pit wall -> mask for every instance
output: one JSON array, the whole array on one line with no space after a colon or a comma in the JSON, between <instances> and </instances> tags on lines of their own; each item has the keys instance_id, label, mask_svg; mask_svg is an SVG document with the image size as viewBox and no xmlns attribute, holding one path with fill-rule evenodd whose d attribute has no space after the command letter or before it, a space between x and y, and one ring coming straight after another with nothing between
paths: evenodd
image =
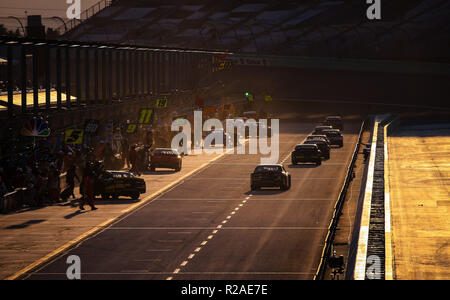
<instances>
[{"instance_id":1,"label":"pit wall","mask_svg":"<svg viewBox=\"0 0 450 300\"><path fill-rule=\"evenodd\" d=\"M391 228L391 208L389 186L389 178L387 138L399 125L399 118L391 115L379 115L375 117L375 121L370 148L370 157L369 159L364 190L364 197L362 197L361 209L358 212L356 217L360 225L358 234L352 238L357 241L357 247L356 256L350 265L354 266L353 275L353 279L358 280L376 279L379 280L393 280L393 262Z\"/></svg>"}]
</instances>

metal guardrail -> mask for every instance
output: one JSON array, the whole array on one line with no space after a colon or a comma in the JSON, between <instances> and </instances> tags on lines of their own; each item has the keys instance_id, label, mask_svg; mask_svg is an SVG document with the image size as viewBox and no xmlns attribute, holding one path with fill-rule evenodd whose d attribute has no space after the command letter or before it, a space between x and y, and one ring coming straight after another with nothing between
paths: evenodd
<instances>
[{"instance_id":1,"label":"metal guardrail","mask_svg":"<svg viewBox=\"0 0 450 300\"><path fill-rule=\"evenodd\" d=\"M0 198L0 214L4 214L18 210L24 207L24 205L29 204L31 199L29 199L31 196L29 190L26 188L19 188L7 194ZM60 174L60 189L61 191L67 188L66 179L66 173Z\"/></svg>"},{"instance_id":2,"label":"metal guardrail","mask_svg":"<svg viewBox=\"0 0 450 300\"><path fill-rule=\"evenodd\" d=\"M350 183L353 179L353 173L358 154L362 140L362 136L366 126L367 122L365 120L360 129L358 141L355 147L351 162L348 169L344 184L342 188L337 201L334 208L333 218L331 219L327 235L325 239L325 245L322 252L321 259L320 263L315 276L314 275L314 280L323 280L325 273L327 269L327 263L330 256L335 236L338 223L342 210Z\"/></svg>"},{"instance_id":3,"label":"metal guardrail","mask_svg":"<svg viewBox=\"0 0 450 300\"><path fill-rule=\"evenodd\" d=\"M23 188L19 188L12 192L6 194L2 197L0 197L0 213L7 213L18 209L22 207L24 202L24 199L26 196L27 189Z\"/></svg>"}]
</instances>

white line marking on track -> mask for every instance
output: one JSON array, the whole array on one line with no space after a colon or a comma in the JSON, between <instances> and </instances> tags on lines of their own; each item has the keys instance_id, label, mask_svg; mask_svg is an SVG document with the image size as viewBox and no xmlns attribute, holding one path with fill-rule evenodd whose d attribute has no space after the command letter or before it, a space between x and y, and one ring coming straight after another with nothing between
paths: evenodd
<instances>
[{"instance_id":1,"label":"white line marking on track","mask_svg":"<svg viewBox=\"0 0 450 300\"><path fill-rule=\"evenodd\" d=\"M182 240L158 240L158 242L163 243L181 243L184 241Z\"/></svg>"},{"instance_id":2,"label":"white line marking on track","mask_svg":"<svg viewBox=\"0 0 450 300\"><path fill-rule=\"evenodd\" d=\"M184 198L178 198L176 199L165 199L163 200L172 201L184 201L182 202L191 201L202 201L213 202L220 203L218 202L236 201L240 201L235 199L237 198L223 199L216 199L216 200L200 198L196 199ZM305 198L307 199L297 198L282 198L278 199L270 198L260 198L262 199L258 199L258 201L271 201L275 200L280 201L287 201L285 200L292 201L316 201L314 200L321 201L336 201L336 199L311 199ZM246 198L244 199L246 200L250 200L250 197Z\"/></svg>"},{"instance_id":3,"label":"white line marking on track","mask_svg":"<svg viewBox=\"0 0 450 300\"><path fill-rule=\"evenodd\" d=\"M184 272L180 274L187 275L314 275L314 272ZM88 275L126 275L124 276L131 275L160 275L177 274L173 272L148 272L142 269L142 272L129 272L113 273L115 272L107 273L82 273ZM66 273L35 273L34 275L40 276L45 275L43 276L52 275L66 275ZM182 270L177 269L179 273ZM169 278L174 279L171 277L167 277Z\"/></svg>"},{"instance_id":4,"label":"white line marking on track","mask_svg":"<svg viewBox=\"0 0 450 300\"><path fill-rule=\"evenodd\" d=\"M162 260L160 259L137 259L133 261L137 262L159 262Z\"/></svg>"},{"instance_id":5,"label":"white line marking on track","mask_svg":"<svg viewBox=\"0 0 450 300\"><path fill-rule=\"evenodd\" d=\"M219 230L217 229L224 230L229 230L250 229L298 229L311 228L309 227L224 227L221 225L216 226L218 227L193 227L179 228L179 229L200 230L215 230L213 229ZM146 227L141 227L137 228L122 228L120 229L127 230L134 230L132 229L141 230L160 230L160 228ZM145 251L152 251L156 252L161 251L171 251L174 249L151 249Z\"/></svg>"}]
</instances>

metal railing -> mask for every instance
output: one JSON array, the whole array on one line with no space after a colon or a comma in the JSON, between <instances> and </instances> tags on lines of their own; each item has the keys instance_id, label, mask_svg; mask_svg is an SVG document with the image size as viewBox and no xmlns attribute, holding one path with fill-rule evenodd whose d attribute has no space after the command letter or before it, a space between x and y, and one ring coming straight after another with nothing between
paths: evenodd
<instances>
[{"instance_id":1,"label":"metal railing","mask_svg":"<svg viewBox=\"0 0 450 300\"><path fill-rule=\"evenodd\" d=\"M344 184L342 188L337 201L335 205L334 210L333 216L330 222L327 235L325 239L325 244L322 252L321 259L320 263L315 276L314 275L314 280L323 280L327 269L327 262L330 257L337 228L340 215L341 215L343 206L344 206L348 188L350 184L354 177L353 174L362 139L362 136L366 126L367 122L365 120L360 129L358 141L355 147L351 162L348 169Z\"/></svg>"}]
</instances>

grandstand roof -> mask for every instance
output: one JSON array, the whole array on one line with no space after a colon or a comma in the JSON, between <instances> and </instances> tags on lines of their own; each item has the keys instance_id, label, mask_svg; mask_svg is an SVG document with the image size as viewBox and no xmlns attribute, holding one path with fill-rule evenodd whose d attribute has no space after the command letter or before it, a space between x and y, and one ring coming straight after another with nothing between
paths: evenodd
<instances>
[{"instance_id":1,"label":"grandstand roof","mask_svg":"<svg viewBox=\"0 0 450 300\"><path fill-rule=\"evenodd\" d=\"M366 18L367 3L359 0L292 0L288 1L268 0L175 0L171 1L153 0L118 0L110 2L104 9L70 29L63 38L84 41L106 42L160 46L215 49L239 52L284 55L296 55L377 58L392 59L400 58L447 59L449 51L448 47L450 11L450 2L446 0L400 0L383 2L382 20L372 21Z\"/></svg>"}]
</instances>

